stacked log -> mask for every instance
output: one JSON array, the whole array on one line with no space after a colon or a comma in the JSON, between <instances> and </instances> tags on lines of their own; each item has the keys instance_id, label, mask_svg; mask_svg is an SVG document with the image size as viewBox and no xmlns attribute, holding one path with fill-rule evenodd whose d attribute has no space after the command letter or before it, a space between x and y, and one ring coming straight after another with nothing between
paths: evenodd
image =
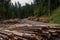
<instances>
[{"instance_id":1,"label":"stacked log","mask_svg":"<svg viewBox=\"0 0 60 40\"><path fill-rule=\"evenodd\" d=\"M46 18L42 17L38 19L40 20L38 21L48 23L50 20L50 18Z\"/></svg>"},{"instance_id":2,"label":"stacked log","mask_svg":"<svg viewBox=\"0 0 60 40\"><path fill-rule=\"evenodd\" d=\"M53 28L49 26L31 26L31 27L28 27L28 26L27 27L25 26L24 27L20 27L20 28L18 26L19 30L22 30L18 32L18 31L13 30L11 31L11 30L4 30L2 31L2 30L0 30L0 38L2 38L2 40L4 39L4 40L55 40L56 39L57 40L57 39L60 39L60 30L59 30L60 28L54 27ZM23 31L22 33L21 31ZM25 29L23 30L23 29ZM17 28L17 27L16 27ZM17 30L17 29L16 29ZM58 30L57 29L58 29Z\"/></svg>"},{"instance_id":3,"label":"stacked log","mask_svg":"<svg viewBox=\"0 0 60 40\"><path fill-rule=\"evenodd\" d=\"M16 18L14 19L3 20L1 23L6 24L10 24L8 23L12 24L11 23L13 24L20 23L20 19Z\"/></svg>"},{"instance_id":4,"label":"stacked log","mask_svg":"<svg viewBox=\"0 0 60 40\"><path fill-rule=\"evenodd\" d=\"M35 18L34 21L39 21L39 18Z\"/></svg>"},{"instance_id":5,"label":"stacked log","mask_svg":"<svg viewBox=\"0 0 60 40\"><path fill-rule=\"evenodd\" d=\"M42 22L47 23L52 19L45 17L36 17L30 16L32 17L28 17L28 20L38 21Z\"/></svg>"},{"instance_id":6,"label":"stacked log","mask_svg":"<svg viewBox=\"0 0 60 40\"><path fill-rule=\"evenodd\" d=\"M2 38L2 39L7 40L38 40L35 36L35 34L31 34L25 33L20 33L15 31L11 31L7 30L9 31L4 30L6 31L2 31L1 30L0 35ZM12 33L14 34L11 34ZM12 35L13 35L13 36L12 37Z\"/></svg>"},{"instance_id":7,"label":"stacked log","mask_svg":"<svg viewBox=\"0 0 60 40\"><path fill-rule=\"evenodd\" d=\"M32 16L31 16L27 18L29 19L27 20L34 20L36 18Z\"/></svg>"}]
</instances>

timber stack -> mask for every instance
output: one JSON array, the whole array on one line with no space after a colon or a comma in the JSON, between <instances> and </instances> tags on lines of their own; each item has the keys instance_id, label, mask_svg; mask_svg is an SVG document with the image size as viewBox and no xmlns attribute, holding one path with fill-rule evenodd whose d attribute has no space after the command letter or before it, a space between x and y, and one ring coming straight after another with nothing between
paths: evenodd
<instances>
[{"instance_id":1,"label":"timber stack","mask_svg":"<svg viewBox=\"0 0 60 40\"><path fill-rule=\"evenodd\" d=\"M27 18L29 19L27 20L36 21L47 23L51 20L53 20L51 18L43 17L35 17L31 16Z\"/></svg>"},{"instance_id":2,"label":"timber stack","mask_svg":"<svg viewBox=\"0 0 60 40\"><path fill-rule=\"evenodd\" d=\"M13 24L20 23L20 19L19 18L15 18L13 19L9 19L0 21L0 24Z\"/></svg>"},{"instance_id":3,"label":"timber stack","mask_svg":"<svg viewBox=\"0 0 60 40\"><path fill-rule=\"evenodd\" d=\"M20 26L21 29L19 30L21 30L24 32L21 32L21 31L20 32L12 30L13 31L9 30L2 30L4 31L0 30L0 40L60 40L60 26L56 27L52 27L52 25L50 26L35 26L27 27L29 26L25 27L27 26L21 27ZM24 28L24 30L22 30L22 29ZM28 28L28 29L27 30L27 28Z\"/></svg>"}]
</instances>

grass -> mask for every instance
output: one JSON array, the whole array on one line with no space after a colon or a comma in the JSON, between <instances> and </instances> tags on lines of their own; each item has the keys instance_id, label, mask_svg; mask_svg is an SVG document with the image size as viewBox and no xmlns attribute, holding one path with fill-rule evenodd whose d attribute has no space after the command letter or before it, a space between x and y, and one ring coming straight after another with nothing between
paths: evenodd
<instances>
[{"instance_id":1,"label":"grass","mask_svg":"<svg viewBox=\"0 0 60 40\"><path fill-rule=\"evenodd\" d=\"M51 16L49 17L51 18L54 19L50 21L50 23L59 24L60 24L60 6L58 7L53 11Z\"/></svg>"}]
</instances>

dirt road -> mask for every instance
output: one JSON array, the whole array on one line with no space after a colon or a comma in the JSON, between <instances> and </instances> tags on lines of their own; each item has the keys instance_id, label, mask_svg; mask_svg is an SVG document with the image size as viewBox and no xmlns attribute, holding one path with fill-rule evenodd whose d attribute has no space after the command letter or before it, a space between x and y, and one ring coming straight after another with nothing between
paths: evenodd
<instances>
[{"instance_id":1,"label":"dirt road","mask_svg":"<svg viewBox=\"0 0 60 40\"><path fill-rule=\"evenodd\" d=\"M55 24L45 23L37 21L33 21L29 20L26 18L27 19L22 19L21 22L21 24L29 24L37 26L43 25L43 26L47 25L46 26L52 25L56 25L60 26L60 24Z\"/></svg>"},{"instance_id":2,"label":"dirt road","mask_svg":"<svg viewBox=\"0 0 60 40\"><path fill-rule=\"evenodd\" d=\"M46 23L35 21L31 21L27 19L22 19L21 22L23 24L27 24L38 25L48 25L50 24Z\"/></svg>"}]
</instances>

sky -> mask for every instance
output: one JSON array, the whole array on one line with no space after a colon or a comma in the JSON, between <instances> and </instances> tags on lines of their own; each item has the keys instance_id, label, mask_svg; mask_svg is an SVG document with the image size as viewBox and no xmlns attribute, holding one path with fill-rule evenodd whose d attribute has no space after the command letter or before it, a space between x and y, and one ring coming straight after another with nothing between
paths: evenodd
<instances>
[{"instance_id":1,"label":"sky","mask_svg":"<svg viewBox=\"0 0 60 40\"><path fill-rule=\"evenodd\" d=\"M30 3L34 1L32 0L11 0L12 3L14 4L14 3L19 1L22 7L23 5L24 7L25 3L32 4Z\"/></svg>"}]
</instances>

